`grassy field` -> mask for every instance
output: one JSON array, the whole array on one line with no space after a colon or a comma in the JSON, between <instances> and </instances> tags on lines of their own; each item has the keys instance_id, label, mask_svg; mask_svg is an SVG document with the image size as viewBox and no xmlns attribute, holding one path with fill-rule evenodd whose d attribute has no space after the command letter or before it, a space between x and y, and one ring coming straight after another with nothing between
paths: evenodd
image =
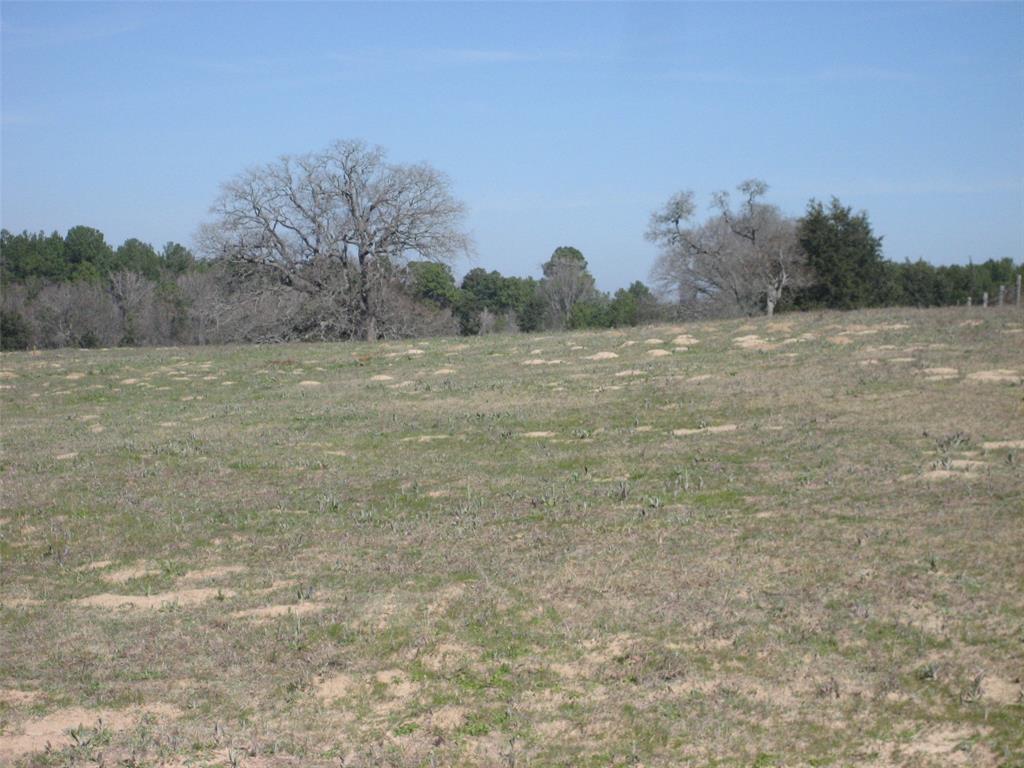
<instances>
[{"instance_id":1,"label":"grassy field","mask_svg":"<svg viewBox=\"0 0 1024 768\"><path fill-rule=\"evenodd\" d=\"M13 353L0 358L3 448L0 542L0 764L20 766L975 766L1024 766L1024 317L1018 310L950 310L817 314L604 332L360 344Z\"/></svg>"}]
</instances>

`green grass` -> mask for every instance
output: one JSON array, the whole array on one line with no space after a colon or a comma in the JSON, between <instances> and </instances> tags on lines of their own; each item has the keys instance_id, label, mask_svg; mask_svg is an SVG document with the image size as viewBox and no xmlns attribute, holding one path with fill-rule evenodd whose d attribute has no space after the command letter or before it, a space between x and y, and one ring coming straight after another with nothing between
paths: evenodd
<instances>
[{"instance_id":1,"label":"green grass","mask_svg":"<svg viewBox=\"0 0 1024 768\"><path fill-rule=\"evenodd\" d=\"M1018 698L1024 663L1024 448L985 448L985 443L1024 439L1024 322L1016 310L947 310L802 315L620 331L383 343L3 354L0 562L0 765L128 765L564 766L1019 765L1024 754L1024 708ZM653 357L683 331L701 340L688 351ZM25 736L50 723L53 751ZM753 333L770 347L742 350L732 339ZM1002 381L978 381L970 373L1012 370ZM953 378L930 380L928 368L957 368ZM736 426L677 436L673 430ZM601 350L619 358L585 360Z\"/></svg>"}]
</instances>

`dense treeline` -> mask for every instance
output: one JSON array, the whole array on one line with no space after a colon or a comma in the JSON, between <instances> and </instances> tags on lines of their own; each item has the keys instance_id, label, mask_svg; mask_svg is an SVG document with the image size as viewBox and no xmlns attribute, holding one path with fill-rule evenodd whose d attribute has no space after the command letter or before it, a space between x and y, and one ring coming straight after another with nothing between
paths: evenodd
<instances>
[{"instance_id":1,"label":"dense treeline","mask_svg":"<svg viewBox=\"0 0 1024 768\"><path fill-rule=\"evenodd\" d=\"M616 327L663 320L742 315L825 308L838 309L900 305L923 307L979 302L986 292L994 303L1001 285L1011 287L1024 268L1008 258L975 264L936 267L926 262L887 262L865 212L855 213L834 197L828 205L812 199L803 217L793 219L763 200L769 185L753 178L737 186L743 200L735 207L725 191L712 196L712 216L697 222L694 192L679 192L652 216L646 237L661 248L652 275L658 296L639 280L611 295L598 290L583 253L571 246L558 247L543 265L540 279L472 268L458 284L447 262L473 248L462 228L464 206L452 196L447 177L429 166L388 164L384 151L357 141L338 141L322 151L253 168L225 184L197 238L201 259L180 243L169 242L160 250L133 237L114 249L97 228L74 226L65 235L0 231L0 348L15 349L74 346L160 345L394 338L416 336Z\"/></svg>"},{"instance_id":2,"label":"dense treeline","mask_svg":"<svg viewBox=\"0 0 1024 768\"><path fill-rule=\"evenodd\" d=\"M346 316L345 302L327 292L318 297L290 290L226 261L196 259L188 248L172 241L159 250L134 238L114 249L97 229L79 226L64 234L0 232L0 341L4 349L93 346L241 343L345 339L355 336L355 322ZM597 290L584 257L576 248L562 247L543 265L543 278L507 276L477 267L457 281L448 264L413 260L392 275L384 289L381 335L389 337L538 331L551 329L608 328L693 316L691 304L659 300L642 281L609 295ZM1000 286L1012 287L1024 267L1006 259L963 265L935 266L923 261L896 263L883 259L880 238L873 235L865 213L854 214L834 199L829 208L813 200L797 229L811 279L783 295L778 310L847 309L898 305L924 307L981 302L984 292L995 303Z\"/></svg>"},{"instance_id":3,"label":"dense treeline","mask_svg":"<svg viewBox=\"0 0 1024 768\"><path fill-rule=\"evenodd\" d=\"M797 235L812 278L805 286L792 292L788 298L790 308L802 309L822 308L845 309L887 306L931 307L964 304L969 300L979 304L986 293L995 302L1001 285L1008 289L1015 285L1016 275L1024 273L1024 263L1016 266L1010 258L988 260L980 264L935 266L923 260L899 263L885 260L882 254L882 238L874 236L866 212L855 213L834 197L828 207L813 199L798 224Z\"/></svg>"},{"instance_id":4,"label":"dense treeline","mask_svg":"<svg viewBox=\"0 0 1024 768\"><path fill-rule=\"evenodd\" d=\"M79 226L61 234L0 232L0 340L4 349L266 342L348 339L359 335L357 309L346 290L327 287L316 294L295 290L241 264L225 259L197 260L189 249L172 242L159 251L135 238L114 249L97 229ZM417 260L391 270L380 289L379 334L384 337L488 333L634 325L666 316L671 310L659 304L642 281L610 295L597 291L582 254L574 248L559 248L545 265L543 279L513 277L480 268L471 269L458 284L448 264Z\"/></svg>"}]
</instances>

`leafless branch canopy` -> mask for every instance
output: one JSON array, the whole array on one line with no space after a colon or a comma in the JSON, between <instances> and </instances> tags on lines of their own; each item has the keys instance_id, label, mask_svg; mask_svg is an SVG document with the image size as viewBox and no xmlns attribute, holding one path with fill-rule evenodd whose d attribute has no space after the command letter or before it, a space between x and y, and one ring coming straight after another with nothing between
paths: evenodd
<instances>
[{"instance_id":1,"label":"leafless branch canopy","mask_svg":"<svg viewBox=\"0 0 1024 768\"><path fill-rule=\"evenodd\" d=\"M722 191L712 196L712 206L718 213L703 223L693 224L696 211L693 192L687 191L674 195L661 210L653 214L645 237L661 246L661 252L652 271L652 279L663 292L675 295L678 301L698 313L725 313L731 310L751 314L762 311L771 315L786 288L802 285L806 276L805 259L797 239L795 222L781 213L777 207L760 202L769 187L763 181L751 179L737 186L745 198L737 210L731 208L729 193Z\"/></svg>"},{"instance_id":2,"label":"leafless branch canopy","mask_svg":"<svg viewBox=\"0 0 1024 768\"><path fill-rule=\"evenodd\" d=\"M357 141L338 141L324 151L280 160L248 171L226 183L211 210L217 220L203 227L198 240L205 254L273 274L283 284L306 293L317 293L341 282L361 304L363 330L368 338L376 338L376 322L381 313L381 287L397 265L412 257L443 261L472 248L469 238L462 229L466 208L452 196L448 177L426 164L398 165L387 163L383 150Z\"/></svg>"}]
</instances>

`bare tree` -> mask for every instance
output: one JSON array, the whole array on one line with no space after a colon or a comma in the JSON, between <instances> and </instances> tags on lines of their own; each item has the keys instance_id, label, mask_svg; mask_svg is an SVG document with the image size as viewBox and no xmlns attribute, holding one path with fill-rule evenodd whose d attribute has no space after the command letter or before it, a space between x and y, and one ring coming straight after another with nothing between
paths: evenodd
<instances>
[{"instance_id":1,"label":"bare tree","mask_svg":"<svg viewBox=\"0 0 1024 768\"><path fill-rule=\"evenodd\" d=\"M283 285L311 295L327 292L351 304L358 325L357 332L368 340L377 339L386 287L397 265L414 255L418 259L445 260L470 249L470 240L462 230L465 207L453 197L447 177L428 165L388 165L383 150L357 141L339 141L324 151L296 157L283 157L279 161L247 171L224 185L220 196L210 210L218 219L202 228L199 243L207 255L228 260L274 276Z\"/></svg>"},{"instance_id":2,"label":"bare tree","mask_svg":"<svg viewBox=\"0 0 1024 768\"><path fill-rule=\"evenodd\" d=\"M806 259L797 240L795 221L784 216L777 207L760 202L769 187L762 181L753 179L738 185L745 199L736 211L731 208L728 192L718 192L713 197L713 206L717 213L702 224L692 225L696 210L693 193L688 191L673 195L662 210L653 213L646 238L660 245L662 250L652 272L652 278L663 291L674 293L680 304L690 304L697 312L720 313L730 310L751 314L762 311L771 317L785 290L805 284L807 278Z\"/></svg>"}]
</instances>

